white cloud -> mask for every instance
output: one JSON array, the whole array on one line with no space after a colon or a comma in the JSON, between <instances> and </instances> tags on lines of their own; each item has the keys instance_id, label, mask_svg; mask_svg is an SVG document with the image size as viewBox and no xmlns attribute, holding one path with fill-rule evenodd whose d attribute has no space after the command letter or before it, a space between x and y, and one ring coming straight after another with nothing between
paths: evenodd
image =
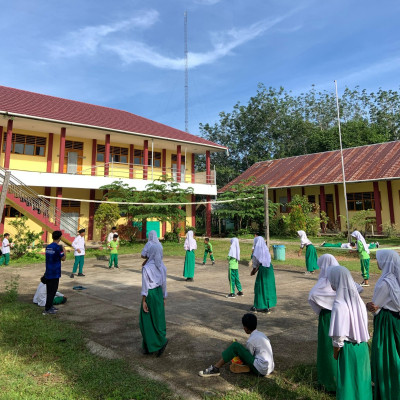
<instances>
[{"instance_id":1,"label":"white cloud","mask_svg":"<svg viewBox=\"0 0 400 400\"><path fill-rule=\"evenodd\" d=\"M156 10L150 10L138 14L132 18L107 25L89 26L82 28L77 31L69 33L61 42L56 43L54 42L49 44L50 53L55 57L70 57L84 54L89 55L94 55L105 38L111 34L130 30L136 28L148 28L157 22L159 14Z\"/></svg>"},{"instance_id":2,"label":"white cloud","mask_svg":"<svg viewBox=\"0 0 400 400\"><path fill-rule=\"evenodd\" d=\"M238 29L231 29L225 32L215 32L211 34L212 49L210 51L201 53L191 52L188 53L189 67L194 68L202 65L214 63L217 60L232 53L235 48L259 36L272 27L281 21L286 17L278 17L274 19L260 21L246 28ZM184 58L177 57L175 58L165 56L161 54L155 49L142 42L132 41L105 45L104 49L114 52L121 58L124 63L129 64L136 62L142 62L147 63L158 68L180 70L184 69Z\"/></svg>"}]
</instances>

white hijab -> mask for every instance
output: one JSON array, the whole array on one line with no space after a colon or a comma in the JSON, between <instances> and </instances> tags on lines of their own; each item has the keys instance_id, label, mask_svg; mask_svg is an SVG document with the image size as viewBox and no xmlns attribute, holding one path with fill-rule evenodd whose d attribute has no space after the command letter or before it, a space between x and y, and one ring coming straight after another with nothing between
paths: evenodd
<instances>
[{"instance_id":1,"label":"white hijab","mask_svg":"<svg viewBox=\"0 0 400 400\"><path fill-rule=\"evenodd\" d=\"M365 239L359 231L355 230L351 235L351 236L356 238L356 239L361 241L365 250L368 254L370 254L369 247L365 240Z\"/></svg>"},{"instance_id":2,"label":"white hijab","mask_svg":"<svg viewBox=\"0 0 400 400\"><path fill-rule=\"evenodd\" d=\"M238 238L232 238L229 252L228 256L231 257L232 257L239 261L240 259L240 248Z\"/></svg>"},{"instance_id":3,"label":"white hijab","mask_svg":"<svg viewBox=\"0 0 400 400\"><path fill-rule=\"evenodd\" d=\"M256 236L254 240L254 246L253 257L255 257L260 264L264 267L268 267L269 269L271 262L271 256L267 246L262 236Z\"/></svg>"},{"instance_id":4,"label":"white hijab","mask_svg":"<svg viewBox=\"0 0 400 400\"><path fill-rule=\"evenodd\" d=\"M301 230L299 231L297 231L297 233L300 238L300 243L303 247L303 245L308 245L313 243L308 239L305 231Z\"/></svg>"},{"instance_id":5,"label":"white hijab","mask_svg":"<svg viewBox=\"0 0 400 400\"><path fill-rule=\"evenodd\" d=\"M159 241L157 234L155 230L153 230L149 232L148 236L148 240L143 249L141 255L145 257L148 257L148 250L152 244L161 244Z\"/></svg>"},{"instance_id":6,"label":"white hijab","mask_svg":"<svg viewBox=\"0 0 400 400\"><path fill-rule=\"evenodd\" d=\"M376 257L378 263L378 267L382 270L382 274L376 284L372 301L378 306L382 308L388 303L391 302L400 312L400 255L393 250L377 250ZM386 284L388 288L389 296L383 304L376 304L375 302L381 287Z\"/></svg>"},{"instance_id":7,"label":"white hijab","mask_svg":"<svg viewBox=\"0 0 400 400\"><path fill-rule=\"evenodd\" d=\"M332 286L336 291L336 296L333 304L329 332L329 337L346 337L358 343L364 342L368 342L370 337L368 331L368 319L366 307L359 294L355 283L349 271L344 266L331 266L328 271L328 278Z\"/></svg>"},{"instance_id":8,"label":"white hijab","mask_svg":"<svg viewBox=\"0 0 400 400\"><path fill-rule=\"evenodd\" d=\"M332 288L330 283L328 279L328 271L331 266L338 266L339 264L335 257L330 254L325 254L318 258L317 263L320 269L318 280L317 282L311 290L309 294L308 301L310 305L316 314L319 314L322 309L332 310L334 300L336 296L336 292Z\"/></svg>"},{"instance_id":9,"label":"white hijab","mask_svg":"<svg viewBox=\"0 0 400 400\"><path fill-rule=\"evenodd\" d=\"M197 243L194 237L193 231L189 230L186 235L186 238L184 244L184 249L189 251L196 250L197 248Z\"/></svg>"},{"instance_id":10,"label":"white hijab","mask_svg":"<svg viewBox=\"0 0 400 400\"><path fill-rule=\"evenodd\" d=\"M148 242L151 243L147 251L147 255L148 259L146 263L142 268L145 269L150 281L155 283L157 287L158 286L162 286L166 278L166 268L162 260L163 258L163 248L161 243Z\"/></svg>"}]
</instances>

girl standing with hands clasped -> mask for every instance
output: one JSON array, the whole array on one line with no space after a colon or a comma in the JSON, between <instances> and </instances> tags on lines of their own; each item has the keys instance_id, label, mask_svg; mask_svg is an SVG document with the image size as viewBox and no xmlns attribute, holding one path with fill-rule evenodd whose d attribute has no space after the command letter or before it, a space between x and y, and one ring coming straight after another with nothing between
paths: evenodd
<instances>
[{"instance_id":1,"label":"girl standing with hands clasped","mask_svg":"<svg viewBox=\"0 0 400 400\"><path fill-rule=\"evenodd\" d=\"M372 301L373 302L367 303L367 309L374 313L374 329L371 353L372 381L374 382L374 398L385 400L398 400L400 392L400 284L400 257L398 253L392 250L378 250L376 254L379 269L382 269L382 274L376 284Z\"/></svg>"},{"instance_id":2,"label":"girl standing with hands clasped","mask_svg":"<svg viewBox=\"0 0 400 400\"><path fill-rule=\"evenodd\" d=\"M184 250L186 250L185 260L184 265L183 275L186 279L186 281L193 281L194 274L195 270L195 252L193 251L197 249L197 243L195 239L194 240L194 235L193 231L189 230L186 235L186 238L184 244Z\"/></svg>"},{"instance_id":3,"label":"girl standing with hands clasped","mask_svg":"<svg viewBox=\"0 0 400 400\"><path fill-rule=\"evenodd\" d=\"M338 361L337 372L337 381L336 398L340 400L372 400L371 375L368 341L370 337L368 331L368 321L367 310L359 294L355 283L349 271L344 266L332 266L328 272L328 278L331 283L332 289L336 291L335 299L333 304L329 332L334 349L334 358Z\"/></svg>"},{"instance_id":4,"label":"girl standing with hands clasped","mask_svg":"<svg viewBox=\"0 0 400 400\"><path fill-rule=\"evenodd\" d=\"M274 271L271 262L271 256L267 246L262 236L257 236L254 240L253 265L251 275L255 275L257 273L254 289L254 304L249 311L259 311L269 313L271 308L275 306L277 301L275 281Z\"/></svg>"},{"instance_id":5,"label":"girl standing with hands clasped","mask_svg":"<svg viewBox=\"0 0 400 400\"><path fill-rule=\"evenodd\" d=\"M167 346L168 340L166 337L165 303L167 295L166 280L166 268L163 262L163 249L160 242L149 240L145 246L141 254L144 259L142 271L142 289L141 293L142 297L139 320L140 330L143 338L142 347L145 354L157 352L157 357L161 356ZM149 239L151 232L153 238L157 236L155 231L149 232Z\"/></svg>"}]
</instances>

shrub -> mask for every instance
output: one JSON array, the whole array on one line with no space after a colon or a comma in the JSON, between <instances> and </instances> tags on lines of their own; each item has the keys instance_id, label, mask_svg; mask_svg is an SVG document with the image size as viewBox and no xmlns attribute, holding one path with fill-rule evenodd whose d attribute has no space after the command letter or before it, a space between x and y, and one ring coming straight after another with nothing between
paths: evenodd
<instances>
[{"instance_id":1,"label":"shrub","mask_svg":"<svg viewBox=\"0 0 400 400\"><path fill-rule=\"evenodd\" d=\"M118 233L121 244L124 242L131 242L135 241L139 230L137 226L133 226L132 222L128 222L127 224L123 225L119 225L117 228Z\"/></svg>"},{"instance_id":2,"label":"shrub","mask_svg":"<svg viewBox=\"0 0 400 400\"><path fill-rule=\"evenodd\" d=\"M180 242L180 240L179 233L175 230L174 230L170 232L166 232L164 235L164 239L165 241L176 242Z\"/></svg>"}]
</instances>

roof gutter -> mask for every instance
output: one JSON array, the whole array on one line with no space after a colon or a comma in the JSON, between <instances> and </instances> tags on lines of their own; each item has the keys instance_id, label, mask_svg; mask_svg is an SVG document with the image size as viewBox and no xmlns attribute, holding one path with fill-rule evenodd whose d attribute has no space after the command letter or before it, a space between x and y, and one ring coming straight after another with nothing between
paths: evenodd
<instances>
[{"instance_id":1,"label":"roof gutter","mask_svg":"<svg viewBox=\"0 0 400 400\"><path fill-rule=\"evenodd\" d=\"M114 129L108 128L92 125L70 122L41 117L32 116L0 110L0 114L7 116L11 116L41 121L48 122L56 123L64 125L76 126L85 128L96 129L104 131L133 135L144 137L157 139L162 140L168 140L181 143L186 143L201 146L209 147L213 148L217 151L227 151L227 148L223 146L218 146L199 143L185 140L181 140L169 138L164 138L159 136L153 135Z\"/></svg>"}]
</instances>

